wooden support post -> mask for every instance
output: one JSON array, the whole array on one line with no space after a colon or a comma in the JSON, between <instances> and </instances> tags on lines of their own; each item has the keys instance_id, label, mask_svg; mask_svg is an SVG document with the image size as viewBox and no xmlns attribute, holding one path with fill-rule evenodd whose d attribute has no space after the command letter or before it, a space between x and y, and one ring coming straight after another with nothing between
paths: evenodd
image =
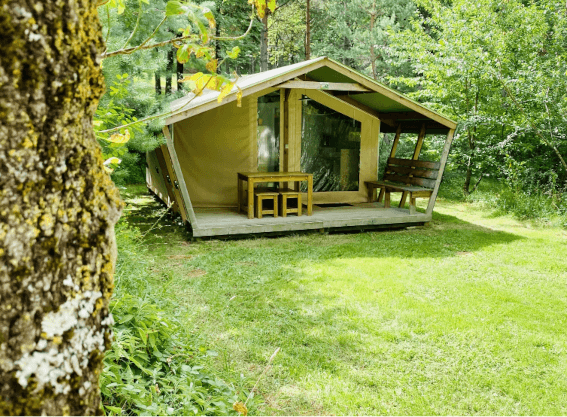
<instances>
[{"instance_id":1,"label":"wooden support post","mask_svg":"<svg viewBox=\"0 0 567 417\"><path fill-rule=\"evenodd\" d=\"M387 190L385 191L384 202L384 208L390 208L390 194L391 194L389 190Z\"/></svg>"},{"instance_id":2,"label":"wooden support post","mask_svg":"<svg viewBox=\"0 0 567 417\"><path fill-rule=\"evenodd\" d=\"M313 183L313 176L311 173L308 178L308 182L307 203L307 211L308 217L312 215L313 195L312 197Z\"/></svg>"},{"instance_id":3,"label":"wooden support post","mask_svg":"<svg viewBox=\"0 0 567 417\"><path fill-rule=\"evenodd\" d=\"M442 153L438 175L432 195L430 197L428 205L426 212L427 215L432 215L433 208L438 194L439 188L441 183L449 152L451 146L455 131L455 129L451 129L448 133L447 137Z\"/></svg>"},{"instance_id":4,"label":"wooden support post","mask_svg":"<svg viewBox=\"0 0 567 417\"><path fill-rule=\"evenodd\" d=\"M170 132L166 125L163 129L164 135L166 138L167 146L171 159L172 164L179 186L180 195L182 198L184 207L186 211L186 215L194 231L198 227L195 214L191 202L180 164L175 150L173 132Z\"/></svg>"},{"instance_id":5,"label":"wooden support post","mask_svg":"<svg viewBox=\"0 0 567 417\"><path fill-rule=\"evenodd\" d=\"M176 184L179 184L175 171L172 164L172 160L168 149L166 145L161 145L161 149L163 153L168 173L170 177L173 184L172 190L174 195L176 204L179 210L183 223L187 222L187 211L185 206L183 200L181 193Z\"/></svg>"},{"instance_id":6,"label":"wooden support post","mask_svg":"<svg viewBox=\"0 0 567 417\"><path fill-rule=\"evenodd\" d=\"M417 160L419 157L426 131L426 124L424 123L423 122L414 151L412 158L412 160ZM405 204L407 197L408 193L407 192L403 192L402 196L400 201L399 208L403 208Z\"/></svg>"},{"instance_id":7,"label":"wooden support post","mask_svg":"<svg viewBox=\"0 0 567 417\"><path fill-rule=\"evenodd\" d=\"M254 218L254 180L249 178L248 181L248 191L247 193L248 197L247 202L248 200L248 218L250 219Z\"/></svg>"},{"instance_id":8,"label":"wooden support post","mask_svg":"<svg viewBox=\"0 0 567 417\"><path fill-rule=\"evenodd\" d=\"M241 208L241 206L242 192L243 190L241 178L237 177L237 213L240 214L242 206Z\"/></svg>"},{"instance_id":9,"label":"wooden support post","mask_svg":"<svg viewBox=\"0 0 567 417\"><path fill-rule=\"evenodd\" d=\"M416 214L416 198L412 196L410 196L410 204L409 209L410 215Z\"/></svg>"},{"instance_id":10,"label":"wooden support post","mask_svg":"<svg viewBox=\"0 0 567 417\"><path fill-rule=\"evenodd\" d=\"M397 129L390 154L390 158L394 158L396 153L397 148L400 138L402 130L402 126L400 123L397 128ZM378 202L381 202L383 197L384 197L384 188L381 188L379 195L377 199ZM368 201L372 201L374 200L370 200Z\"/></svg>"}]
</instances>

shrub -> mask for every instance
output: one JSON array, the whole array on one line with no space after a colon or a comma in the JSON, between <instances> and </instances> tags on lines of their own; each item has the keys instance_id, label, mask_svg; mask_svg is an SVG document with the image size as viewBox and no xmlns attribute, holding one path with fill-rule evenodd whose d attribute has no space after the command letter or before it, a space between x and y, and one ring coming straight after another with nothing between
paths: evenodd
<instances>
[{"instance_id":1,"label":"shrub","mask_svg":"<svg viewBox=\"0 0 567 417\"><path fill-rule=\"evenodd\" d=\"M104 360L104 370L100 380L104 408L107 414L134 415L237 415L231 405L237 401L244 401L249 393L241 387L243 380L227 383L206 372L202 364L206 358L217 354L202 347L196 347L196 340L184 328L176 316L182 309L173 301L163 296L164 290L153 283L149 268L154 260L139 241L139 232L119 224L117 228L119 255L117 266L116 290L111 303L111 311L115 320L114 341Z\"/></svg>"}]
</instances>

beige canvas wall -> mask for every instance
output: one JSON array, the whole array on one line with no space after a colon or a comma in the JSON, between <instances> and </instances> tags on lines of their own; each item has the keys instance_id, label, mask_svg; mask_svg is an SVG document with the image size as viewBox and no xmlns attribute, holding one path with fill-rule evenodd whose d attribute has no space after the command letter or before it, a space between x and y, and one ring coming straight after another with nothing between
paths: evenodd
<instances>
[{"instance_id":1,"label":"beige canvas wall","mask_svg":"<svg viewBox=\"0 0 567 417\"><path fill-rule=\"evenodd\" d=\"M174 124L174 138L175 148L193 207L228 207L237 205L237 172L257 171L257 97L276 89L270 89L244 98L240 109L233 102L211 110ZM281 129L290 137L280 141L282 147L288 144L288 149L281 151L282 170L300 171L302 109L300 100L303 93L331 108L362 122L359 190L346 192L328 192L314 193L314 203L364 202L367 194L364 181L375 180L377 173L378 139L380 128L380 120L323 92L311 90L292 90L286 107L290 114L287 127L282 122Z\"/></svg>"},{"instance_id":2,"label":"beige canvas wall","mask_svg":"<svg viewBox=\"0 0 567 417\"><path fill-rule=\"evenodd\" d=\"M242 104L240 108L233 102L200 114L175 124L173 137L176 151L191 200L194 207L224 207L237 205L237 172L255 171L255 162L256 120L257 116L256 97L248 97L243 99Z\"/></svg>"}]
</instances>

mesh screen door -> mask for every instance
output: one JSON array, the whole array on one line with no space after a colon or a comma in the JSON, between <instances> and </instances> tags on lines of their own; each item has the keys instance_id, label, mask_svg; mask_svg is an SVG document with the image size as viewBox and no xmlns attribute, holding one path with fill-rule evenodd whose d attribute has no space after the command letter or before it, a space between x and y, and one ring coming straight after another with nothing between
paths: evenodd
<instances>
[{"instance_id":1,"label":"mesh screen door","mask_svg":"<svg viewBox=\"0 0 567 417\"><path fill-rule=\"evenodd\" d=\"M302 172L313 173L313 192L338 191L359 191L361 135L361 123L303 95L302 104L302 128L301 157L300 164Z\"/></svg>"},{"instance_id":2,"label":"mesh screen door","mask_svg":"<svg viewBox=\"0 0 567 417\"><path fill-rule=\"evenodd\" d=\"M280 151L280 94L278 90L258 98L258 125L257 134L258 156L258 172L275 172L279 171Z\"/></svg>"}]
</instances>

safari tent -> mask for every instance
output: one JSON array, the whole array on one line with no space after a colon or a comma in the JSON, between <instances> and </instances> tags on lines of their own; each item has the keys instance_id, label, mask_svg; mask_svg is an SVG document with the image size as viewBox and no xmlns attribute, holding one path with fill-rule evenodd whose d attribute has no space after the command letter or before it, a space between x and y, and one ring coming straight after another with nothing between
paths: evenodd
<instances>
[{"instance_id":1,"label":"safari tent","mask_svg":"<svg viewBox=\"0 0 567 417\"><path fill-rule=\"evenodd\" d=\"M147 184L149 189L189 224L195 237L389 225L416 225L430 221L456 125L453 121L332 59L322 57L240 78L230 94L218 103L218 92L206 90L201 96L188 95L173 102L173 115L167 119L164 133L167 144L147 154ZM284 215L269 214L256 216L254 210L264 208L259 189L271 191L268 202L279 206L278 190L295 190L300 213ZM441 134L444 146L437 159L428 161L420 154L424 143L431 137L439 138ZM415 137L410 154L403 158L396 155L401 136L409 134ZM425 213L414 208L417 197L428 201ZM389 205L392 192L402 197L399 205ZM242 93L241 107L236 104L239 88ZM404 205L409 196L409 209ZM379 173L379 157L382 162Z\"/></svg>"}]
</instances>

